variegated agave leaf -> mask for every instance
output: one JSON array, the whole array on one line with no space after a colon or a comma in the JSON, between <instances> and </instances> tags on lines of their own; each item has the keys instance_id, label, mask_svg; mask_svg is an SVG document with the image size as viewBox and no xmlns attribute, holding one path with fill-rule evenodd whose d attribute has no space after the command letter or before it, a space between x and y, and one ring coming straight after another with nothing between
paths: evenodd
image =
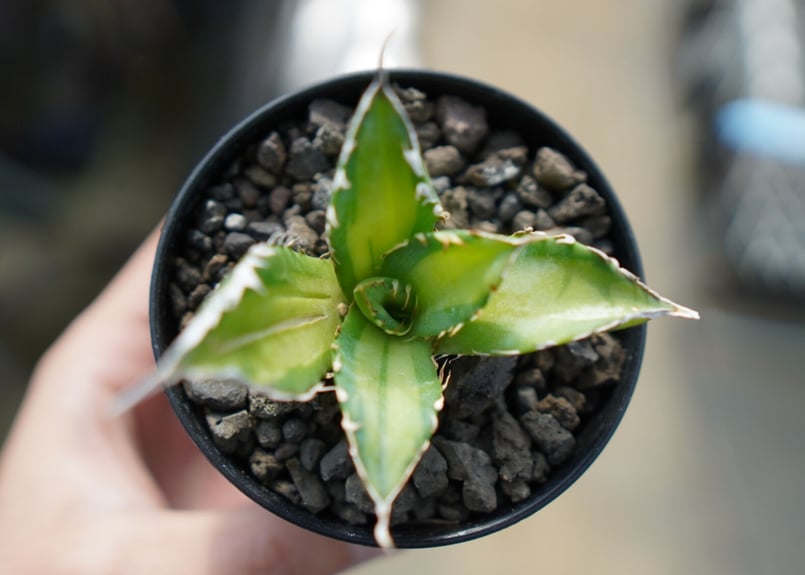
<instances>
[{"instance_id":1,"label":"variegated agave leaf","mask_svg":"<svg viewBox=\"0 0 805 575\"><path fill-rule=\"evenodd\" d=\"M532 235L533 240L525 242L508 270L501 284L475 319L456 333L448 335L437 343L435 351L440 354L471 354L508 355L521 354L583 338L592 334L638 324L664 315L698 319L698 314L659 295L604 253L579 243L569 236L546 236Z\"/></svg>"},{"instance_id":2,"label":"variegated agave leaf","mask_svg":"<svg viewBox=\"0 0 805 575\"><path fill-rule=\"evenodd\" d=\"M401 103L389 84L385 73L381 70L362 96L347 132L334 178L331 199L327 214L327 234L339 281L345 295L350 298L355 287L361 280L378 275L382 254L416 234L432 231L441 214L441 207L425 168L414 129Z\"/></svg>"},{"instance_id":3,"label":"variegated agave leaf","mask_svg":"<svg viewBox=\"0 0 805 575\"><path fill-rule=\"evenodd\" d=\"M306 256L281 245L255 244L202 304L195 316L163 354L156 373L120 401L119 408L125 409L161 385L170 385L182 379L233 379L241 381L279 400L303 400L310 397L319 389L321 380L332 366L332 343L342 319L341 312L345 306L331 261Z\"/></svg>"},{"instance_id":4,"label":"variegated agave leaf","mask_svg":"<svg viewBox=\"0 0 805 575\"><path fill-rule=\"evenodd\" d=\"M375 539L381 547L393 547L389 530L389 522L392 503L406 482L427 446L437 426L437 414L442 406L442 385L432 356L431 345L423 339L408 339L389 335L368 321L354 305L348 312L337 340L334 365L336 392L342 411L342 426L348 438L351 455L358 473L375 505L376 518Z\"/></svg>"}]
</instances>

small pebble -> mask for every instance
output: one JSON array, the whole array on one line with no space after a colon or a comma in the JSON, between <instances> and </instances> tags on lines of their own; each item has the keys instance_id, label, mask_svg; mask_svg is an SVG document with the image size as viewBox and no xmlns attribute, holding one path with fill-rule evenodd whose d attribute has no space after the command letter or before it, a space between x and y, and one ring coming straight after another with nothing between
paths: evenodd
<instances>
[{"instance_id":1,"label":"small pebble","mask_svg":"<svg viewBox=\"0 0 805 575\"><path fill-rule=\"evenodd\" d=\"M225 218L224 222L224 226L226 230L231 231L241 231L245 229L247 225L247 221L245 217L241 214L235 213L231 213Z\"/></svg>"},{"instance_id":2,"label":"small pebble","mask_svg":"<svg viewBox=\"0 0 805 575\"><path fill-rule=\"evenodd\" d=\"M485 220L493 218L497 215L497 200L502 194L502 190L498 189L493 190L485 189L468 188L467 197L468 206L475 217Z\"/></svg>"},{"instance_id":3,"label":"small pebble","mask_svg":"<svg viewBox=\"0 0 805 575\"><path fill-rule=\"evenodd\" d=\"M288 205L292 195L291 189L282 186L278 186L271 191L269 197L269 203L271 211L276 215L280 215L284 212Z\"/></svg>"},{"instance_id":4,"label":"small pebble","mask_svg":"<svg viewBox=\"0 0 805 575\"><path fill-rule=\"evenodd\" d=\"M534 220L533 229L537 231L547 231L552 230L556 228L556 223L544 209L538 208L534 214L535 218Z\"/></svg>"},{"instance_id":5,"label":"small pebble","mask_svg":"<svg viewBox=\"0 0 805 575\"><path fill-rule=\"evenodd\" d=\"M480 481L473 477L465 481L462 488L462 500L467 509L474 512L485 513L489 513L493 511L497 508L497 495L494 482L490 482Z\"/></svg>"},{"instance_id":6,"label":"small pebble","mask_svg":"<svg viewBox=\"0 0 805 575\"><path fill-rule=\"evenodd\" d=\"M511 481L501 480L500 485L503 492L513 503L517 503L526 499L531 495L531 489L525 479L518 478Z\"/></svg>"},{"instance_id":7,"label":"small pebble","mask_svg":"<svg viewBox=\"0 0 805 575\"><path fill-rule=\"evenodd\" d=\"M458 97L445 95L439 98L436 107L436 116L440 125L446 141L457 148L465 155L471 155L488 133L485 110L481 107L472 105Z\"/></svg>"},{"instance_id":8,"label":"small pebble","mask_svg":"<svg viewBox=\"0 0 805 575\"><path fill-rule=\"evenodd\" d=\"M181 288L175 283L169 283L169 297L171 304L171 311L175 317L181 317L187 310L187 299Z\"/></svg>"},{"instance_id":9,"label":"small pebble","mask_svg":"<svg viewBox=\"0 0 805 575\"><path fill-rule=\"evenodd\" d=\"M563 224L569 221L585 217L602 215L606 208L606 202L594 189L585 184L580 184L574 188L558 203L551 207L548 211L549 215L559 224Z\"/></svg>"},{"instance_id":10,"label":"small pebble","mask_svg":"<svg viewBox=\"0 0 805 575\"><path fill-rule=\"evenodd\" d=\"M547 479L551 471L551 467L543 453L533 450L532 455L534 461L534 465L532 469L531 480L537 483L544 483Z\"/></svg>"},{"instance_id":11,"label":"small pebble","mask_svg":"<svg viewBox=\"0 0 805 575\"><path fill-rule=\"evenodd\" d=\"M415 130L422 150L426 151L434 147L441 137L441 131L439 127L435 122L429 121L415 126Z\"/></svg>"},{"instance_id":12,"label":"small pebble","mask_svg":"<svg viewBox=\"0 0 805 575\"><path fill-rule=\"evenodd\" d=\"M277 447L274 452L275 456L281 461L285 461L297 455L300 447L298 443L283 441Z\"/></svg>"},{"instance_id":13,"label":"small pebble","mask_svg":"<svg viewBox=\"0 0 805 575\"><path fill-rule=\"evenodd\" d=\"M522 173L523 165L520 161L520 157L513 150L504 150L491 155L481 163L470 165L464 176L464 180L468 183L472 185L484 187L496 186L508 181L518 179Z\"/></svg>"},{"instance_id":14,"label":"small pebble","mask_svg":"<svg viewBox=\"0 0 805 575\"><path fill-rule=\"evenodd\" d=\"M424 152L424 160L430 177L451 176L461 171L465 167L465 162L457 148L453 146L440 146L429 149Z\"/></svg>"},{"instance_id":15,"label":"small pebble","mask_svg":"<svg viewBox=\"0 0 805 575\"><path fill-rule=\"evenodd\" d=\"M256 448L252 453L249 460L250 469L253 475L263 482L267 482L276 478L284 470L285 466L270 452L260 448Z\"/></svg>"},{"instance_id":16,"label":"small pebble","mask_svg":"<svg viewBox=\"0 0 805 575\"><path fill-rule=\"evenodd\" d=\"M374 513L374 505L358 475L353 473L346 478L345 487L345 501L354 505L363 513Z\"/></svg>"},{"instance_id":17,"label":"small pebble","mask_svg":"<svg viewBox=\"0 0 805 575\"><path fill-rule=\"evenodd\" d=\"M203 253L211 251L213 246L211 238L198 229L192 229L187 236L188 244L193 248Z\"/></svg>"},{"instance_id":18,"label":"small pebble","mask_svg":"<svg viewBox=\"0 0 805 575\"><path fill-rule=\"evenodd\" d=\"M317 99L312 101L308 108L309 115L308 120L309 124L315 128L318 128L328 123L337 125L344 126L348 123L352 115L352 111L350 108L330 99Z\"/></svg>"},{"instance_id":19,"label":"small pebble","mask_svg":"<svg viewBox=\"0 0 805 575\"><path fill-rule=\"evenodd\" d=\"M536 180L531 176L525 175L521 179L515 191L520 202L524 205L529 207L546 209L552 206L554 202L552 194L546 189L538 184Z\"/></svg>"},{"instance_id":20,"label":"small pebble","mask_svg":"<svg viewBox=\"0 0 805 575\"><path fill-rule=\"evenodd\" d=\"M223 246L223 250L228 256L234 260L239 260L251 246L255 241L252 236L239 232L229 232L226 236Z\"/></svg>"},{"instance_id":21,"label":"small pebble","mask_svg":"<svg viewBox=\"0 0 805 575\"><path fill-rule=\"evenodd\" d=\"M403 105L411 121L415 123L421 123L430 120L434 111L434 106L426 98L426 94L416 88L410 87L404 89L396 88L395 90Z\"/></svg>"},{"instance_id":22,"label":"small pebble","mask_svg":"<svg viewBox=\"0 0 805 575\"><path fill-rule=\"evenodd\" d=\"M515 215L522 210L522 205L516 194L511 191L503 196L498 209L498 214L502 223L507 223L511 222Z\"/></svg>"},{"instance_id":23,"label":"small pebble","mask_svg":"<svg viewBox=\"0 0 805 575\"><path fill-rule=\"evenodd\" d=\"M468 193L466 188L459 186L460 187L451 188L447 190L442 194L441 199L442 206L449 215L449 217L445 224L448 229L465 229L469 227L470 220L467 197Z\"/></svg>"},{"instance_id":24,"label":"small pebble","mask_svg":"<svg viewBox=\"0 0 805 575\"><path fill-rule=\"evenodd\" d=\"M311 209L313 196L314 193L313 188L314 185L310 183L297 183L291 188L293 201L297 210L296 215L304 211ZM287 214L288 210L287 208L283 215Z\"/></svg>"},{"instance_id":25,"label":"small pebble","mask_svg":"<svg viewBox=\"0 0 805 575\"><path fill-rule=\"evenodd\" d=\"M256 437L258 442L262 447L267 448L274 449L279 446L282 440L282 430L277 422L270 420L260 420L256 422L254 429Z\"/></svg>"},{"instance_id":26,"label":"small pebble","mask_svg":"<svg viewBox=\"0 0 805 575\"><path fill-rule=\"evenodd\" d=\"M284 231L283 227L279 222L269 221L261 222L250 222L247 226L246 231L257 239L262 241L267 240L276 234L278 234Z\"/></svg>"},{"instance_id":27,"label":"small pebble","mask_svg":"<svg viewBox=\"0 0 805 575\"><path fill-rule=\"evenodd\" d=\"M259 144L256 154L256 158L259 164L274 174L280 173L286 161L287 157L286 150L281 138L277 132L272 132L268 137Z\"/></svg>"},{"instance_id":28,"label":"small pebble","mask_svg":"<svg viewBox=\"0 0 805 575\"><path fill-rule=\"evenodd\" d=\"M570 402L564 398L549 394L538 402L537 408L538 412L551 414L564 428L572 431L576 429L580 423L580 418L576 410Z\"/></svg>"},{"instance_id":29,"label":"small pebble","mask_svg":"<svg viewBox=\"0 0 805 575\"><path fill-rule=\"evenodd\" d=\"M213 186L206 192L211 198L220 202L224 202L231 199L235 196L235 191L233 186L230 182L226 182L219 185Z\"/></svg>"},{"instance_id":30,"label":"small pebble","mask_svg":"<svg viewBox=\"0 0 805 575\"><path fill-rule=\"evenodd\" d=\"M332 479L346 479L353 471L353 465L350 456L346 440L342 440L323 456L320 462L320 473L323 480L328 482Z\"/></svg>"},{"instance_id":31,"label":"small pebble","mask_svg":"<svg viewBox=\"0 0 805 575\"><path fill-rule=\"evenodd\" d=\"M186 292L192 291L202 280L201 274L198 269L183 258L177 258L175 262L175 273L174 278L179 287Z\"/></svg>"},{"instance_id":32,"label":"small pebble","mask_svg":"<svg viewBox=\"0 0 805 575\"><path fill-rule=\"evenodd\" d=\"M286 466L291 476L291 478L301 498L303 506L310 512L315 514L320 512L326 508L330 503L330 498L325 487L317 475L311 472L304 467L298 459L294 458L286 461Z\"/></svg>"},{"instance_id":33,"label":"small pebble","mask_svg":"<svg viewBox=\"0 0 805 575\"><path fill-rule=\"evenodd\" d=\"M227 256L223 254L214 254L209 260L205 266L202 275L205 282L210 282L217 283L220 279L219 272L229 261Z\"/></svg>"},{"instance_id":34,"label":"small pebble","mask_svg":"<svg viewBox=\"0 0 805 575\"><path fill-rule=\"evenodd\" d=\"M577 170L565 156L553 149L547 147L543 147L538 150L533 170L534 176L538 182L556 190L563 190L569 188L585 181L587 176L583 171Z\"/></svg>"},{"instance_id":35,"label":"small pebble","mask_svg":"<svg viewBox=\"0 0 805 575\"><path fill-rule=\"evenodd\" d=\"M507 411L501 411L493 417L492 434L492 449L491 453L494 460L501 465L498 473L501 479L511 481L517 478L526 478L530 475L533 462L530 452L531 442L528 435L514 416Z\"/></svg>"},{"instance_id":36,"label":"small pebble","mask_svg":"<svg viewBox=\"0 0 805 575\"><path fill-rule=\"evenodd\" d=\"M305 220L308 226L320 236L325 233L326 223L326 210L312 210L305 216Z\"/></svg>"},{"instance_id":37,"label":"small pebble","mask_svg":"<svg viewBox=\"0 0 805 575\"><path fill-rule=\"evenodd\" d=\"M514 232L528 229L535 229L537 218L535 213L530 210L522 210L516 214L512 219L512 228Z\"/></svg>"},{"instance_id":38,"label":"small pebble","mask_svg":"<svg viewBox=\"0 0 805 575\"><path fill-rule=\"evenodd\" d=\"M206 416L207 423L214 443L223 453L241 453L249 449L252 430L249 414L245 409L231 414L221 414L211 413Z\"/></svg>"},{"instance_id":39,"label":"small pebble","mask_svg":"<svg viewBox=\"0 0 805 575\"><path fill-rule=\"evenodd\" d=\"M501 150L509 148L521 147L525 145L522 137L516 132L508 130L490 132L483 149L480 155L483 159Z\"/></svg>"},{"instance_id":40,"label":"small pebble","mask_svg":"<svg viewBox=\"0 0 805 575\"><path fill-rule=\"evenodd\" d=\"M575 446L575 439L572 433L563 427L559 423L552 415L538 412L528 412L520 417L521 423L539 449L546 457L550 465L558 465L564 462L571 454Z\"/></svg>"},{"instance_id":41,"label":"small pebble","mask_svg":"<svg viewBox=\"0 0 805 575\"><path fill-rule=\"evenodd\" d=\"M314 210L321 210L326 211L330 202L330 194L332 186L331 178L321 177L316 182L313 188L313 194L311 200L311 208Z\"/></svg>"},{"instance_id":42,"label":"small pebble","mask_svg":"<svg viewBox=\"0 0 805 575\"><path fill-rule=\"evenodd\" d=\"M205 205L201 218L199 229L206 234L211 234L219 230L223 226L224 218L227 212L225 205L220 202L213 200L208 200Z\"/></svg>"},{"instance_id":43,"label":"small pebble","mask_svg":"<svg viewBox=\"0 0 805 575\"><path fill-rule=\"evenodd\" d=\"M312 251L319 239L319 234L308 225L306 219L301 216L292 216L286 221L288 238L292 241L294 246L306 251Z\"/></svg>"},{"instance_id":44,"label":"small pebble","mask_svg":"<svg viewBox=\"0 0 805 575\"><path fill-rule=\"evenodd\" d=\"M306 436L308 432L308 426L306 422L299 418L292 417L285 421L282 426L282 434L284 439L289 442L298 443L302 441Z\"/></svg>"},{"instance_id":45,"label":"small pebble","mask_svg":"<svg viewBox=\"0 0 805 575\"><path fill-rule=\"evenodd\" d=\"M440 494L446 489L449 483L447 475L447 463L445 459L434 446L430 446L425 452L415 470L412 479L413 483L421 497L426 498Z\"/></svg>"},{"instance_id":46,"label":"small pebble","mask_svg":"<svg viewBox=\"0 0 805 575\"><path fill-rule=\"evenodd\" d=\"M338 156L343 145L345 134L343 127L330 123L326 123L321 126L317 130L312 144L313 148L328 156Z\"/></svg>"},{"instance_id":47,"label":"small pebble","mask_svg":"<svg viewBox=\"0 0 805 575\"><path fill-rule=\"evenodd\" d=\"M313 437L302 440L300 446L299 459L303 466L309 471L314 471L317 467L321 458L327 450L327 445L323 440Z\"/></svg>"},{"instance_id":48,"label":"small pebble","mask_svg":"<svg viewBox=\"0 0 805 575\"><path fill-rule=\"evenodd\" d=\"M217 411L236 411L245 408L249 397L249 389L240 382L229 379L207 379L198 381L187 381L184 385L185 394L193 401Z\"/></svg>"},{"instance_id":49,"label":"small pebble","mask_svg":"<svg viewBox=\"0 0 805 575\"><path fill-rule=\"evenodd\" d=\"M299 181L311 180L315 174L326 172L330 167L330 163L326 156L322 152L314 147L311 141L306 138L302 137L293 141L291 148L288 162L285 169L286 174Z\"/></svg>"},{"instance_id":50,"label":"small pebble","mask_svg":"<svg viewBox=\"0 0 805 575\"><path fill-rule=\"evenodd\" d=\"M273 187L277 184L277 176L267 170L259 165L252 165L245 170L244 174L250 183L261 188L269 189ZM243 186L237 186L240 196L240 188Z\"/></svg>"},{"instance_id":51,"label":"small pebble","mask_svg":"<svg viewBox=\"0 0 805 575\"><path fill-rule=\"evenodd\" d=\"M269 484L269 488L273 491L289 500L294 505L302 505L302 499L297 490L293 482L285 479L278 479L273 481Z\"/></svg>"}]
</instances>

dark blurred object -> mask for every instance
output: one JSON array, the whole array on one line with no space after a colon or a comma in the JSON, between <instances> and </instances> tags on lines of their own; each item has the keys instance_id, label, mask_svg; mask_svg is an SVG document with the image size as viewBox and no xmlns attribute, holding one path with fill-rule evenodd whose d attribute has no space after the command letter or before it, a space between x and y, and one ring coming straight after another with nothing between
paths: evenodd
<instances>
[{"instance_id":1,"label":"dark blurred object","mask_svg":"<svg viewBox=\"0 0 805 575\"><path fill-rule=\"evenodd\" d=\"M194 164L224 131L257 105L274 96L282 45L277 32L284 29L285 0L0 0L0 346L0 387L6 392L1 401L13 407L35 361L66 324L88 304L160 218ZM0 416L0 440L6 423Z\"/></svg>"},{"instance_id":2,"label":"dark blurred object","mask_svg":"<svg viewBox=\"0 0 805 575\"><path fill-rule=\"evenodd\" d=\"M165 121L170 127L201 111L217 113L226 110L239 80L235 75L246 71L242 59L256 63L255 55L245 53L249 49L268 49L268 42L258 45L245 36L254 32L253 21L262 26L262 38L271 38L280 8L280 1L234 0L223 2L212 0L19 0L0 3L0 76L4 79L0 97L0 151L12 161L34 170L61 173L82 169L96 146L105 122L120 99L143 114L146 120ZM271 70L248 70L253 74Z\"/></svg>"},{"instance_id":3,"label":"dark blurred object","mask_svg":"<svg viewBox=\"0 0 805 575\"><path fill-rule=\"evenodd\" d=\"M171 45L179 43L177 15L169 3L151 0L140 2L71 2L33 0L0 3L0 69L5 87L0 93L0 148L14 160L31 168L52 171L73 171L82 167L91 153L107 100L128 75L152 72L160 53L172 54Z\"/></svg>"},{"instance_id":4,"label":"dark blurred object","mask_svg":"<svg viewBox=\"0 0 805 575\"><path fill-rule=\"evenodd\" d=\"M805 0L690 0L686 6L677 57L677 82L685 102L695 115L699 129L699 174L703 204L729 272L711 267L721 281L766 301L780 298L805 304Z\"/></svg>"}]
</instances>

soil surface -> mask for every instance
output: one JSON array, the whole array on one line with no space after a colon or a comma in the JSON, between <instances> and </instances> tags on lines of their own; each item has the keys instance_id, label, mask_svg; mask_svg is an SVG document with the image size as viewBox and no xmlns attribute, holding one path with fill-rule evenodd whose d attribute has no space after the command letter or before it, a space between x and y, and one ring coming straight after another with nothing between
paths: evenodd
<instances>
[{"instance_id":1,"label":"soil surface","mask_svg":"<svg viewBox=\"0 0 805 575\"><path fill-rule=\"evenodd\" d=\"M517 358L443 358L452 374L438 431L409 482L393 506L393 525L415 522L459 523L525 500L574 453L579 432L619 378L626 353L616 337L606 334ZM253 243L276 238L293 238L298 249L320 256L328 252L323 233L333 171L352 109L329 99L311 102L307 122L264 134L200 198L182 244L174 255L170 300L174 317L183 326L203 299ZM483 109L454 96L442 96L434 101L415 88L396 89L416 126L428 170L449 216L444 228L472 228L508 234L525 228L572 235L579 241L611 252L606 201L587 183L587 176L558 151L546 147L531 151L517 134L490 126ZM354 470L340 424L340 413L333 393L325 392L309 403L275 403L237 382L184 383L185 392L204 418L214 443L259 482L315 514L334 516L350 524L372 524L372 504Z\"/></svg>"}]
</instances>

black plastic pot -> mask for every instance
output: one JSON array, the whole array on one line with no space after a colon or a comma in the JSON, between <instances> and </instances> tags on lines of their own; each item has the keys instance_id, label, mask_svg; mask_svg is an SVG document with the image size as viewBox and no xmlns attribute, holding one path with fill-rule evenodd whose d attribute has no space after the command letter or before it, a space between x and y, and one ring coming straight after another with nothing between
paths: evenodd
<instances>
[{"instance_id":1,"label":"black plastic pot","mask_svg":"<svg viewBox=\"0 0 805 575\"><path fill-rule=\"evenodd\" d=\"M354 106L371 79L371 73L360 73L335 79L271 102L251 115L220 140L200 163L187 180L169 211L158 248L151 286L151 331L154 352L158 357L177 334L177 325L169 310L170 259L186 233L187 221L201 192L214 183L237 156L275 129L292 121L305 122L308 104L314 99L328 98ZM621 341L627 353L621 381L614 385L604 404L585 424L577 439L577 447L570 459L552 472L547 482L535 489L527 499L461 525L435 525L393 528L392 534L398 547L428 547L457 543L492 533L520 521L542 508L571 486L585 471L604 448L620 421L634 390L641 362L645 338L645 325L621 332ZM613 226L610 235L616 256L623 265L638 275L642 275L641 263L631 228L613 191L600 171L581 147L557 125L534 107L500 90L469 79L426 71L391 71L391 80L405 87L412 86L435 98L443 94L455 95L486 109L489 122L499 129L512 129L524 138L532 152L540 146L550 146L560 151L588 175L588 183L606 199ZM374 545L371 526L354 526L335 518L321 518L292 503L264 486L251 475L248 469L220 452L213 442L197 407L190 403L180 385L167 390L168 397L186 430L211 462L240 490L266 509L300 526L322 534L359 544Z\"/></svg>"}]
</instances>

